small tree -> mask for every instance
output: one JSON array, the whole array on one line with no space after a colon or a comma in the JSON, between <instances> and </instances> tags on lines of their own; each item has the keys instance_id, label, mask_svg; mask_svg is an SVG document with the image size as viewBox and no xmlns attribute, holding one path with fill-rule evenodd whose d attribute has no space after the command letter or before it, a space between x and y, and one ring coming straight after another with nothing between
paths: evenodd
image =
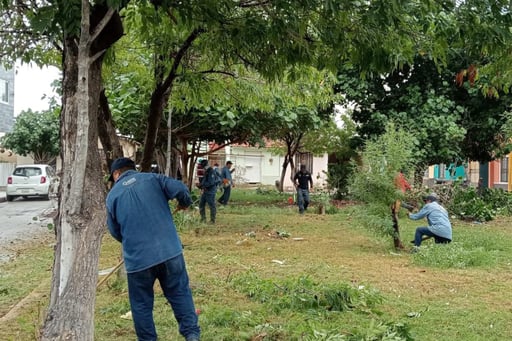
<instances>
[{"instance_id":1,"label":"small tree","mask_svg":"<svg viewBox=\"0 0 512 341\"><path fill-rule=\"evenodd\" d=\"M403 197L403 193L395 187L395 177L401 169L414 169L413 150L415 139L411 134L402 129L396 127L393 123L389 123L384 134L373 140L368 141L362 154L361 161L357 171L353 173L349 186L350 194L356 199L364 202L364 221L365 225L385 234L392 236L395 248L400 249L404 248L400 238L398 223L396 219L396 213L393 208L393 202Z\"/></svg>"},{"instance_id":2,"label":"small tree","mask_svg":"<svg viewBox=\"0 0 512 341\"><path fill-rule=\"evenodd\" d=\"M8 133L0 140L0 144L4 147L12 150L18 154L25 156L31 156L35 163L52 164L55 160L59 153L59 116L58 109L39 112L34 112L30 109L20 113L15 122L12 132Z\"/></svg>"}]
</instances>

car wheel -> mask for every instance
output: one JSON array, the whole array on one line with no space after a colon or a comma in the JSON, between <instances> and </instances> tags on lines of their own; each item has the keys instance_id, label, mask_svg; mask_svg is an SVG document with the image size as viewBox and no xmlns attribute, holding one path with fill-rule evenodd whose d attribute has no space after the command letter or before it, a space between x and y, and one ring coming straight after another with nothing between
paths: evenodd
<instances>
[{"instance_id":1,"label":"car wheel","mask_svg":"<svg viewBox=\"0 0 512 341\"><path fill-rule=\"evenodd\" d=\"M8 195L6 197L7 201L13 201L13 200L15 197L16 196Z\"/></svg>"},{"instance_id":2,"label":"car wheel","mask_svg":"<svg viewBox=\"0 0 512 341\"><path fill-rule=\"evenodd\" d=\"M41 197L45 200L49 200L49 195L44 195Z\"/></svg>"},{"instance_id":3,"label":"car wheel","mask_svg":"<svg viewBox=\"0 0 512 341\"><path fill-rule=\"evenodd\" d=\"M22 196L23 199L28 199L28 196Z\"/></svg>"}]
</instances>

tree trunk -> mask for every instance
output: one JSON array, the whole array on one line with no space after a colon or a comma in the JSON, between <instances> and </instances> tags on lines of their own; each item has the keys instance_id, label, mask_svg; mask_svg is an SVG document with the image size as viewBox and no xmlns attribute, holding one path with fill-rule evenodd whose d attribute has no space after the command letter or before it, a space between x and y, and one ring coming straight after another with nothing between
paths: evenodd
<instances>
[{"instance_id":1,"label":"tree trunk","mask_svg":"<svg viewBox=\"0 0 512 341\"><path fill-rule=\"evenodd\" d=\"M283 162L282 167L280 178L279 186L278 190L282 193L284 190L284 182L287 166L288 168L289 160L288 155L286 155Z\"/></svg>"},{"instance_id":2,"label":"tree trunk","mask_svg":"<svg viewBox=\"0 0 512 341\"><path fill-rule=\"evenodd\" d=\"M94 340L94 312L100 248L106 220L104 202L106 193L98 148L98 122L99 96L102 86L101 75L102 53L91 59L92 54L89 21L89 2L83 0L81 32L79 47L75 36L69 36L64 39L63 61L63 103L61 117L61 146L62 172L58 213L55 222L56 242L49 307L41 331L41 340L68 340L85 341ZM113 11L104 9L97 23L107 14L112 15Z\"/></svg>"},{"instance_id":3,"label":"tree trunk","mask_svg":"<svg viewBox=\"0 0 512 341\"><path fill-rule=\"evenodd\" d=\"M120 157L123 157L123 151L116 132L111 111L108 103L108 99L105 94L105 90L103 89L100 94L100 108L98 118L98 130L99 136L103 149L107 169L105 169L105 173L108 174L110 166L113 160Z\"/></svg>"},{"instance_id":4,"label":"tree trunk","mask_svg":"<svg viewBox=\"0 0 512 341\"><path fill-rule=\"evenodd\" d=\"M391 209L391 213L393 224L393 240L395 249L399 250L403 250L405 248L400 238L400 235L398 221L398 216L399 204L398 206L396 202L392 204Z\"/></svg>"},{"instance_id":5,"label":"tree trunk","mask_svg":"<svg viewBox=\"0 0 512 341\"><path fill-rule=\"evenodd\" d=\"M160 124L166 104L169 98L170 89L165 89L159 84L152 95L149 110L146 134L144 141L144 147L142 159L140 163L141 171L146 172L150 171L154 156L154 152L156 145Z\"/></svg>"}]
</instances>

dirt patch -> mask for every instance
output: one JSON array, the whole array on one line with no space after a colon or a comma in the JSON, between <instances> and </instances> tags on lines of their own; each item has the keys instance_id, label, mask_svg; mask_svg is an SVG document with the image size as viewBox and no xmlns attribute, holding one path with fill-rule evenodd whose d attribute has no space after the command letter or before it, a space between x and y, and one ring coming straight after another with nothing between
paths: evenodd
<instances>
[{"instance_id":1,"label":"dirt patch","mask_svg":"<svg viewBox=\"0 0 512 341\"><path fill-rule=\"evenodd\" d=\"M11 261L17 258L24 250L36 247L37 245L41 245L53 243L55 241L53 232L47 230L41 229L29 234L18 237L12 240L7 241L3 241L0 245L0 263L5 262Z\"/></svg>"}]
</instances>

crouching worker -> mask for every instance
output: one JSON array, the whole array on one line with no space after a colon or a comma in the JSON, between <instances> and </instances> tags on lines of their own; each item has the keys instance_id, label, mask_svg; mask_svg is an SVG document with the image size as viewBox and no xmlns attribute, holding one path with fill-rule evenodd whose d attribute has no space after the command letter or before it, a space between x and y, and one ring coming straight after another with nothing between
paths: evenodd
<instances>
[{"instance_id":1,"label":"crouching worker","mask_svg":"<svg viewBox=\"0 0 512 341\"><path fill-rule=\"evenodd\" d=\"M127 275L129 300L135 329L138 340L157 341L157 335L153 318L154 295L154 282L158 280L164 295L170 304L179 326L179 332L188 341L199 341L200 329L194 305L180 239L177 232L169 206L168 201L174 199L178 201L178 209L186 209L192 202L188 188L180 181L155 173L142 173L135 170L135 163L129 158L119 158L112 162L110 180L115 182L106 199L108 228L113 237L121 242Z\"/></svg>"},{"instance_id":2,"label":"crouching worker","mask_svg":"<svg viewBox=\"0 0 512 341\"><path fill-rule=\"evenodd\" d=\"M438 199L436 193L432 193L427 196L424 199L425 204L419 212L415 213L409 213L409 218L413 220L418 220L426 217L428 223L428 227L418 227L415 233L414 244L417 248L420 246L424 235L435 239L435 243L450 243L452 239L452 229L447 210L438 203Z\"/></svg>"}]
</instances>

